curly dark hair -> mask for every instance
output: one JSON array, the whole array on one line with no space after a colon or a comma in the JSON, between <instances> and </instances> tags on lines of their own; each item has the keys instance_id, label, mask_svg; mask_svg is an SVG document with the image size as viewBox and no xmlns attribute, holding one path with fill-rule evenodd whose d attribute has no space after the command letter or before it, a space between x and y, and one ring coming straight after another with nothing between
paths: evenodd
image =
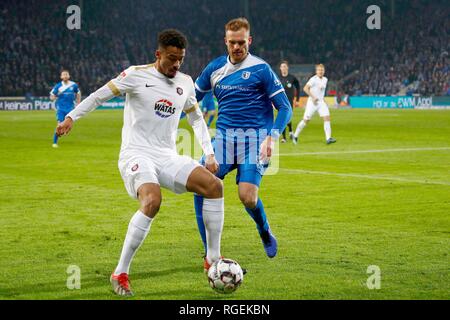
<instances>
[{"instance_id":1,"label":"curly dark hair","mask_svg":"<svg viewBox=\"0 0 450 320\"><path fill-rule=\"evenodd\" d=\"M181 49L185 49L187 46L188 42L186 37L181 31L174 29L168 29L161 31L158 35L158 46L161 48L165 48L169 46L173 46Z\"/></svg>"}]
</instances>

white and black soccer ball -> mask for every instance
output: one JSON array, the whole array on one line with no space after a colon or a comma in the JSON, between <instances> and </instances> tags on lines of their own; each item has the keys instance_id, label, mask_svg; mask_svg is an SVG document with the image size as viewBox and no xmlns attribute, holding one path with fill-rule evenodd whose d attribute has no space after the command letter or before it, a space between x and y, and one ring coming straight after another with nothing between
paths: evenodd
<instances>
[{"instance_id":1,"label":"white and black soccer ball","mask_svg":"<svg viewBox=\"0 0 450 320\"><path fill-rule=\"evenodd\" d=\"M219 259L212 264L208 271L208 280L210 285L212 289L219 293L228 294L233 292L237 290L242 283L244 278L242 269L239 264L235 261L231 259Z\"/></svg>"}]
</instances>

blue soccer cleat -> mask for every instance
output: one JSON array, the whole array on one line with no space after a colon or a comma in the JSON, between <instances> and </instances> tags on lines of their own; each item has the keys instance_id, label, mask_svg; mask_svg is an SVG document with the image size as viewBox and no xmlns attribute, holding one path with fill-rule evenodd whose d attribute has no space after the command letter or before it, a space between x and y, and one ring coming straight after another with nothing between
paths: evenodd
<instances>
[{"instance_id":1,"label":"blue soccer cleat","mask_svg":"<svg viewBox=\"0 0 450 320\"><path fill-rule=\"evenodd\" d=\"M262 233L261 236L262 241L264 248L265 251L268 257L271 258L275 257L277 253L277 241L275 237L272 233L270 229L267 231Z\"/></svg>"}]
</instances>

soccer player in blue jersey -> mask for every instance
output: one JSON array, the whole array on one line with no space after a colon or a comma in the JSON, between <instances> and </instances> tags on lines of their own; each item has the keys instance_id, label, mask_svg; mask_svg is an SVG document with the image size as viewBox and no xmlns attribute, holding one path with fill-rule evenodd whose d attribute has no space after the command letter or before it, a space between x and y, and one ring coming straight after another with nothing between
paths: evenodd
<instances>
[{"instance_id":1,"label":"soccer player in blue jersey","mask_svg":"<svg viewBox=\"0 0 450 320\"><path fill-rule=\"evenodd\" d=\"M196 96L200 102L206 93L212 91L218 101L219 110L216 125L216 135L213 144L216 151L216 158L219 163L219 170L215 175L222 179L230 172L237 168L236 182L238 186L239 197L247 212L255 222L266 253L269 258L275 257L277 250L277 241L270 228L262 202L258 195L261 179L269 164L274 145L290 120L292 115L292 108L280 81L269 65L263 60L249 53L249 47L252 41L250 34L250 25L246 18L237 18L228 22L225 27L225 42L228 54L214 60L208 64L196 81ZM194 201L198 226L204 244L206 247L206 235L202 215L203 196L195 195ZM278 110L278 114L274 122L273 106ZM210 262L205 259L203 268L208 269Z\"/></svg>"},{"instance_id":2,"label":"soccer player in blue jersey","mask_svg":"<svg viewBox=\"0 0 450 320\"><path fill-rule=\"evenodd\" d=\"M56 100L56 116L58 124L64 121L67 114L74 109L75 103L75 99L77 106L81 100L81 93L78 86L74 81L70 81L70 75L68 70L62 70L60 77L62 81L56 84L53 88L50 93L50 98L52 101ZM53 147L56 148L58 147L58 136L55 131L53 141Z\"/></svg>"},{"instance_id":3,"label":"soccer player in blue jersey","mask_svg":"<svg viewBox=\"0 0 450 320\"><path fill-rule=\"evenodd\" d=\"M204 96L201 102L202 106L202 110L204 114L205 122L208 117L207 124L208 128L210 128L213 121L215 117L215 105L214 98L211 90L204 95Z\"/></svg>"}]
</instances>

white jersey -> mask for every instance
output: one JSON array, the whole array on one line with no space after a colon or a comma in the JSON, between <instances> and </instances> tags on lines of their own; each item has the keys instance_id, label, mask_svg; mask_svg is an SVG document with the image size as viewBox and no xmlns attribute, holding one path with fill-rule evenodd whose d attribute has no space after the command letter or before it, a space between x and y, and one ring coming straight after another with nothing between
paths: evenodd
<instances>
[{"instance_id":1,"label":"white jersey","mask_svg":"<svg viewBox=\"0 0 450 320\"><path fill-rule=\"evenodd\" d=\"M175 78L169 78L162 74L152 64L143 66L133 66L124 71L116 78L110 81L107 85L115 95L126 94L124 113L124 122L122 132L121 157L133 154L137 152L150 155L163 152L176 153L176 142L177 132L181 111L191 111L197 104L193 79L189 76L177 71Z\"/></svg>"},{"instance_id":2,"label":"white jersey","mask_svg":"<svg viewBox=\"0 0 450 320\"><path fill-rule=\"evenodd\" d=\"M317 98L322 101L323 99L324 101L325 92L327 84L328 79L325 77L320 78L316 75L309 79L306 85L310 86L310 90L313 96ZM312 100L310 96L308 100Z\"/></svg>"}]
</instances>

